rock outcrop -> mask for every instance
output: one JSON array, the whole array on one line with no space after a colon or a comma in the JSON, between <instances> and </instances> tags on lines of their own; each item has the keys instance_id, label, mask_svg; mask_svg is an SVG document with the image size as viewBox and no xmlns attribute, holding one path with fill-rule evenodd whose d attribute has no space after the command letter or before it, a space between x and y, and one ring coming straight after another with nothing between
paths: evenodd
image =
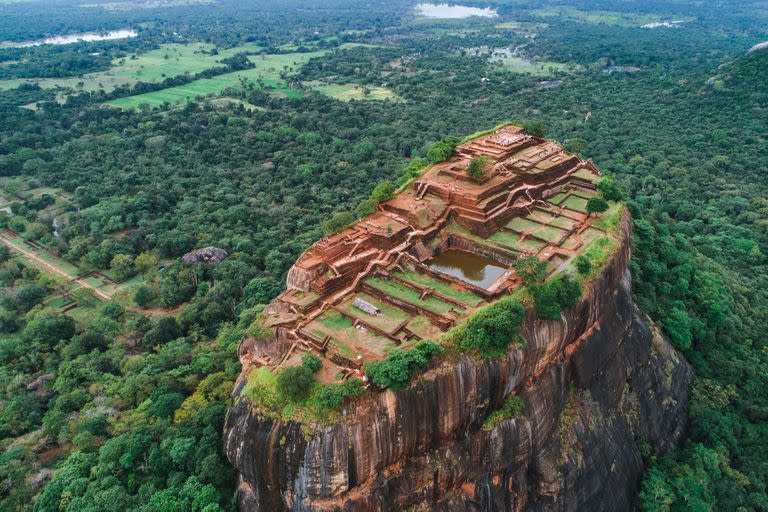
<instances>
[{"instance_id":1,"label":"rock outcrop","mask_svg":"<svg viewBox=\"0 0 768 512\"><path fill-rule=\"evenodd\" d=\"M221 263L229 254L223 249L212 246L209 246L204 248L194 250L187 253L182 256L182 262L187 264L196 263Z\"/></svg>"},{"instance_id":2,"label":"rock outcrop","mask_svg":"<svg viewBox=\"0 0 768 512\"><path fill-rule=\"evenodd\" d=\"M631 301L631 277L628 270L630 219L622 220L623 243L601 276L588 283L582 302L563 312L559 321L544 320L529 311L522 332L526 344L493 361L465 356L457 361L436 362L405 391L372 392L344 411L342 420L332 426L311 430L295 422L284 422L261 415L246 397L239 395L246 381L241 377L225 427L225 450L240 475L239 495L241 511L281 511L476 510L480 511L559 510L630 510L644 468L642 453L666 453L680 441L686 428L691 368ZM524 398L523 414L498 422L492 429L483 429L484 420L513 392Z\"/></svg>"}]
</instances>

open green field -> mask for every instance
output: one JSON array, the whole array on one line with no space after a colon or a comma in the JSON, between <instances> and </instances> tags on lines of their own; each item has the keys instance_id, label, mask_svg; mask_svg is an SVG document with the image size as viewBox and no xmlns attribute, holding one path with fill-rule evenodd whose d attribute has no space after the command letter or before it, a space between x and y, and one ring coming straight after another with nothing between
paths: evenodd
<instances>
[{"instance_id":1,"label":"open green field","mask_svg":"<svg viewBox=\"0 0 768 512\"><path fill-rule=\"evenodd\" d=\"M401 323L410 318L409 314L402 310L394 307L368 294L363 293L359 293L350 297L339 305L339 309L350 315L391 334ZM354 300L358 297L381 310L379 315L373 315L365 312L353 305Z\"/></svg>"},{"instance_id":2,"label":"open green field","mask_svg":"<svg viewBox=\"0 0 768 512\"><path fill-rule=\"evenodd\" d=\"M606 212L596 215L596 220L592 220L591 225L597 228L605 231L609 231L616 227L621 219L623 207L622 203L614 202L609 202L609 208Z\"/></svg>"},{"instance_id":3,"label":"open green field","mask_svg":"<svg viewBox=\"0 0 768 512\"><path fill-rule=\"evenodd\" d=\"M195 74L221 65L221 60L243 52L257 52L261 49L255 45L244 45L218 51L216 55L210 55L213 45L200 43L190 43L188 44L166 44L157 49L141 54L113 60L111 69L104 71L85 74L81 77L1 80L0 90L17 87L23 83L37 83L43 88L54 88L59 87L76 90L91 91L103 90L109 92L122 85L130 85L140 82L158 83L168 78L188 74Z\"/></svg>"},{"instance_id":4,"label":"open green field","mask_svg":"<svg viewBox=\"0 0 768 512\"><path fill-rule=\"evenodd\" d=\"M532 221L523 217L515 217L508 222L505 227L507 228L521 233L533 230L542 226L537 222Z\"/></svg>"},{"instance_id":5,"label":"open green field","mask_svg":"<svg viewBox=\"0 0 768 512\"><path fill-rule=\"evenodd\" d=\"M535 229L531 234L546 241L555 244L559 242L563 237L566 233L566 231L553 226L545 226L543 225L539 228Z\"/></svg>"},{"instance_id":6,"label":"open green field","mask_svg":"<svg viewBox=\"0 0 768 512\"><path fill-rule=\"evenodd\" d=\"M548 24L544 23L531 22L509 21L495 25L497 29L510 30L523 34L534 35L539 31L548 28Z\"/></svg>"},{"instance_id":7,"label":"open green field","mask_svg":"<svg viewBox=\"0 0 768 512\"><path fill-rule=\"evenodd\" d=\"M360 329L353 327L353 321L333 310L328 310L304 327L301 330L309 333L320 339L330 336L334 339L330 342L344 356L354 359L364 351L376 355L385 355L387 351L395 347L394 342L370 329Z\"/></svg>"},{"instance_id":8,"label":"open green field","mask_svg":"<svg viewBox=\"0 0 768 512\"><path fill-rule=\"evenodd\" d=\"M545 77L566 73L573 73L577 72L582 68L575 64L570 64L551 61L530 61L526 59L518 57L505 57L501 58L493 58L491 62L506 70L520 74L527 74L532 76Z\"/></svg>"},{"instance_id":9,"label":"open green field","mask_svg":"<svg viewBox=\"0 0 768 512\"><path fill-rule=\"evenodd\" d=\"M587 199L574 195L570 195L561 205L565 207L579 212L586 213Z\"/></svg>"},{"instance_id":10,"label":"open green field","mask_svg":"<svg viewBox=\"0 0 768 512\"><path fill-rule=\"evenodd\" d=\"M658 22L664 17L656 14L644 14L628 13L613 11L584 11L576 9L572 7L563 6L561 7L550 7L528 11L530 14L547 18L561 18L595 24L603 24L630 27L636 26L637 27L647 23Z\"/></svg>"},{"instance_id":11,"label":"open green field","mask_svg":"<svg viewBox=\"0 0 768 512\"><path fill-rule=\"evenodd\" d=\"M551 225L562 229L569 230L574 229L578 223L573 220L563 216L559 216L551 221Z\"/></svg>"},{"instance_id":12,"label":"open green field","mask_svg":"<svg viewBox=\"0 0 768 512\"><path fill-rule=\"evenodd\" d=\"M474 307L481 303L483 299L471 293L460 291L449 284L439 279L433 277L427 274L421 274L409 269L406 273L394 273L397 277L421 287L432 288L437 292L445 296L456 300L466 305Z\"/></svg>"},{"instance_id":13,"label":"open green field","mask_svg":"<svg viewBox=\"0 0 768 512\"><path fill-rule=\"evenodd\" d=\"M121 98L106 103L121 108L136 108L143 104L153 107L159 106L166 102L173 103L191 100L198 96L215 95L231 87L239 87L251 83L273 87L278 91L290 97L300 97L300 93L287 87L286 82L279 76L282 71L292 72L312 58L320 56L325 52L313 52L309 53L294 53L273 55L251 56L250 60L255 64L254 68L224 74L211 78L199 79L183 85L143 94Z\"/></svg>"},{"instance_id":14,"label":"open green field","mask_svg":"<svg viewBox=\"0 0 768 512\"><path fill-rule=\"evenodd\" d=\"M369 278L364 282L392 296L406 301L412 304L420 306L430 311L444 315L448 314L455 306L431 296L421 300L419 292L394 281L377 278Z\"/></svg>"},{"instance_id":15,"label":"open green field","mask_svg":"<svg viewBox=\"0 0 768 512\"><path fill-rule=\"evenodd\" d=\"M367 86L365 87L352 83L346 84L326 84L313 86L314 89L321 93L330 97L344 101L357 100L388 100L401 101L401 98L397 96L394 92L387 88L375 86Z\"/></svg>"}]
</instances>

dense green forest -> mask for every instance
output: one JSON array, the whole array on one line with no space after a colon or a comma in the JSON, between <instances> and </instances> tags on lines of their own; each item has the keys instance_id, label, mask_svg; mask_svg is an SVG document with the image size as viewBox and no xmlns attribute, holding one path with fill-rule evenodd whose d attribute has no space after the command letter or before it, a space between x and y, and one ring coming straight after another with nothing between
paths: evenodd
<instances>
[{"instance_id":1,"label":"dense green forest","mask_svg":"<svg viewBox=\"0 0 768 512\"><path fill-rule=\"evenodd\" d=\"M323 235L322 224L337 212L354 211L381 180L398 178L412 158L425 156L429 144L448 135L462 136L510 120L531 122L615 176L627 194L635 225L632 267L636 300L695 367L689 436L682 449L661 458L647 453L648 468L637 503L643 510L768 510L768 260L768 49L745 55L750 46L768 39L766 8L748 2L608 1L537 2L494 2L499 18L455 20L415 19L409 2L332 1L318 6L296 0L277 7L275 3L221 2L214 6L181 1L177 7L147 8L138 2L88 8L64 1L0 3L0 40L28 41L51 35L135 27L136 39L13 48L0 45L0 223L57 265L116 283L107 300L86 286L69 290L61 277L2 244L0 252L0 510L124 510L234 510L235 473L222 454L221 430L230 392L239 371L235 348L260 308L282 290L286 270L307 246ZM134 83L109 93L18 82L32 78L75 78L112 69L116 60L173 44L210 43L220 50L253 43L270 55L324 50L294 72L278 70L291 95L269 81L242 81L221 95L153 108L119 109L102 104L106 99L165 88L250 67L244 56L196 75L169 76L170 82ZM225 249L229 255L219 263L184 263L180 256L207 245ZM493 48L513 48L525 62L545 62L536 73L512 58L503 66L489 58ZM363 99L342 100L312 85L361 87ZM640 28L646 16L687 21L678 28ZM370 93L376 86L392 93L392 100L379 100Z\"/></svg>"}]
</instances>

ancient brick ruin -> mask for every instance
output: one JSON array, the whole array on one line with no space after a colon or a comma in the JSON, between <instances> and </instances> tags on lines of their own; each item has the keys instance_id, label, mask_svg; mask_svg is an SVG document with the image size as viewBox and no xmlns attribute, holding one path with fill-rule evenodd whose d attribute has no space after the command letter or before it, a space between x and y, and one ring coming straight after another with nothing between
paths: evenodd
<instances>
[{"instance_id":1,"label":"ancient brick ruin","mask_svg":"<svg viewBox=\"0 0 768 512\"><path fill-rule=\"evenodd\" d=\"M434 165L391 200L381 203L377 211L337 234L319 240L302 255L288 273L287 289L265 311L265 322L279 342L292 345L280 361L257 351L249 355L254 364L281 367L298 363L304 350L323 355L327 380L359 372L364 361L385 357L390 348L405 348L423 339L434 339L479 308L520 284L512 266L521 255L533 255L548 262L550 276L565 270L588 245L606 234L586 212L587 199L595 194L600 173L592 163L566 153L557 143L529 135L516 126L508 126L459 146L448 160ZM466 170L472 158L482 156L489 158L483 175L475 179L469 177ZM451 267L435 263L446 253L473 268L474 277L468 277L460 265Z\"/></svg>"}]
</instances>

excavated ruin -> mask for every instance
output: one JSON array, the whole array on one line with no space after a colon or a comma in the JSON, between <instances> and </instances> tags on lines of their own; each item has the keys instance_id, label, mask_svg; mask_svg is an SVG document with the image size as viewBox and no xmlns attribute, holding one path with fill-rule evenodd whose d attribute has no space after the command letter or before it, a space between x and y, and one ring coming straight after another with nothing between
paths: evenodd
<instances>
[{"instance_id":1,"label":"excavated ruin","mask_svg":"<svg viewBox=\"0 0 768 512\"><path fill-rule=\"evenodd\" d=\"M596 167L564 154L556 144L527 136L511 127L459 147L450 161L432 167L404 193L382 205L374 217L386 217L390 229L361 231L358 224L329 240L320 241L303 255L288 275L288 289L266 310L270 335L244 340L239 350L243 369L225 425L225 451L240 475L239 498L241 511L508 510L629 510L644 467L642 454L662 454L675 447L685 433L691 368L632 302L629 270L631 222L625 210L617 210L617 225L603 233L588 215L578 211L581 195L595 190ZM514 345L503 358L488 360L467 354L449 360L437 358L403 391L369 389L365 396L344 407L336 423L326 426L308 425L264 413L242 392L253 369L266 366L277 370L297 363L297 354L307 351L323 356L325 374L361 377L363 360L385 356L361 344L373 341L404 349L421 338L414 319L425 317L437 335L520 284L511 266L519 254L531 254L549 262L550 275L561 273L588 244L587 229L612 239L615 249L597 277L587 282L581 300L555 320L545 320L529 309L521 330L525 345ZM425 261L449 247L479 253L508 269L490 288L483 289L429 268ZM491 154L493 169L480 180L467 182L457 169L476 154ZM354 328L320 336L306 326L324 326L320 318L331 311L339 319L355 319ZM520 414L489 425L486 420L513 393L525 403ZM366 264L348 267L357 252L366 253ZM386 295L396 283L401 296ZM519 157L526 150L540 160ZM441 183L453 193L441 196ZM525 231L513 231L526 218ZM431 278L432 287L418 287ZM531 238L536 244L518 244Z\"/></svg>"}]
</instances>

